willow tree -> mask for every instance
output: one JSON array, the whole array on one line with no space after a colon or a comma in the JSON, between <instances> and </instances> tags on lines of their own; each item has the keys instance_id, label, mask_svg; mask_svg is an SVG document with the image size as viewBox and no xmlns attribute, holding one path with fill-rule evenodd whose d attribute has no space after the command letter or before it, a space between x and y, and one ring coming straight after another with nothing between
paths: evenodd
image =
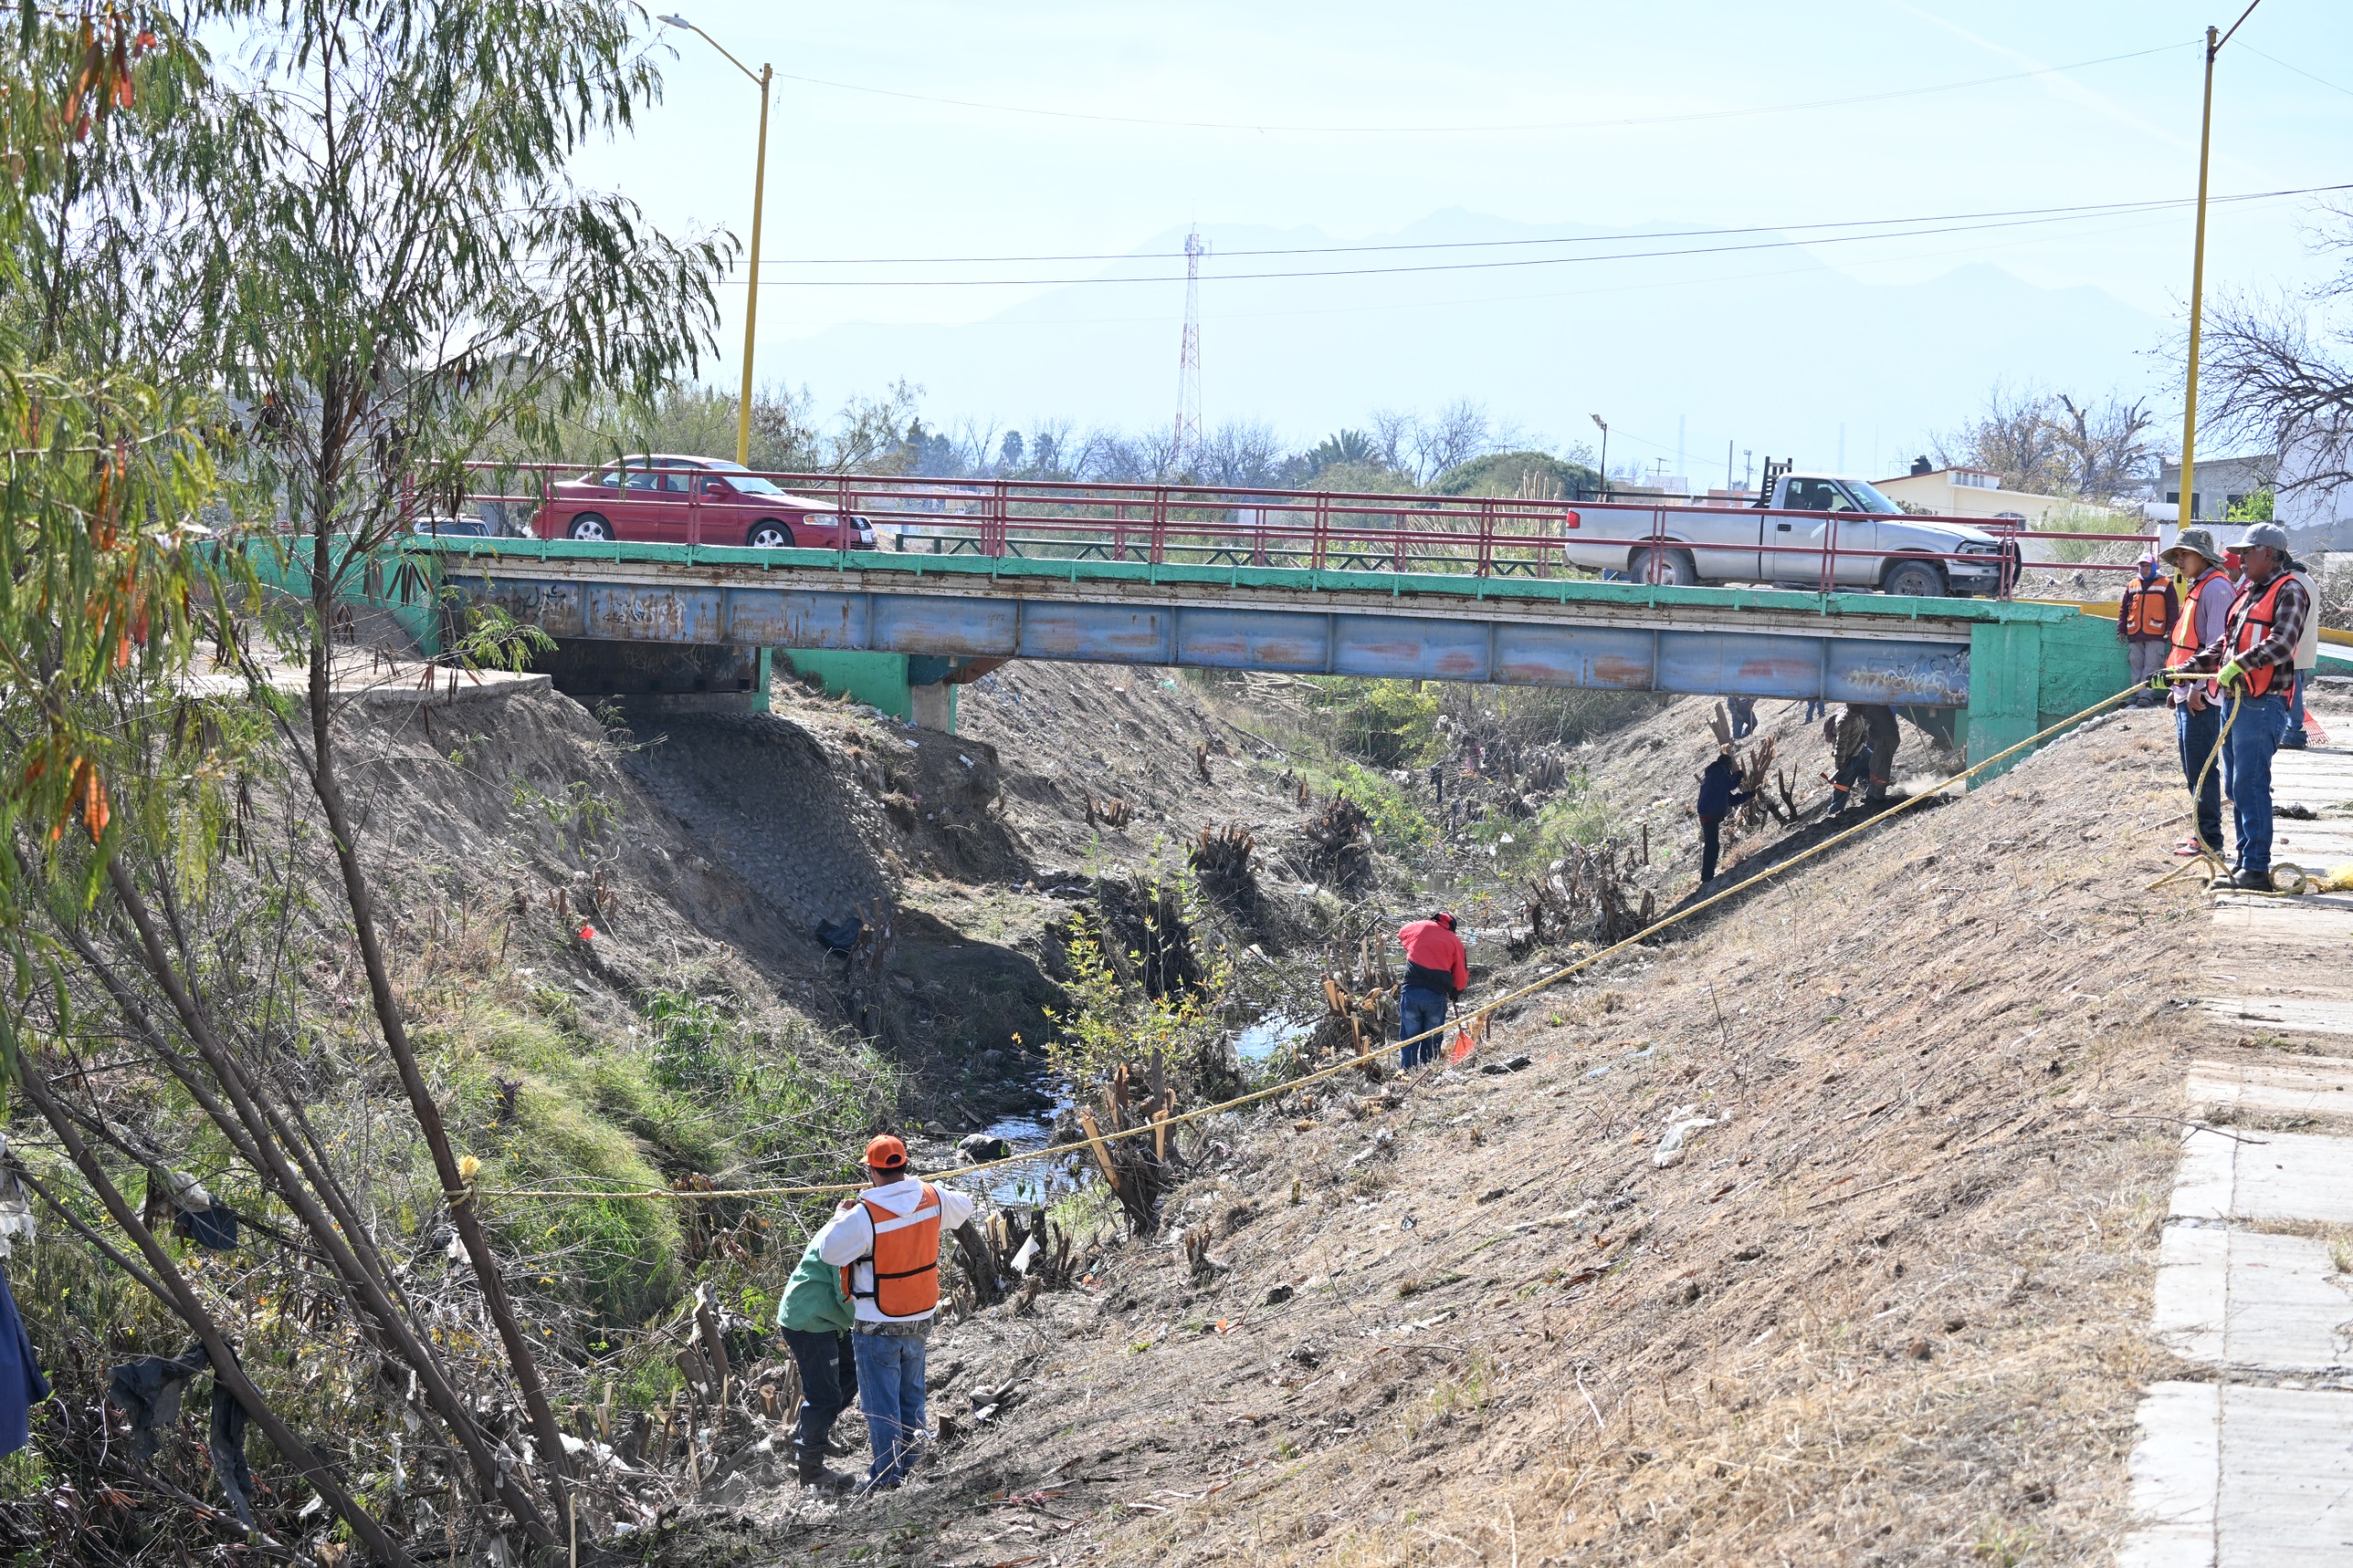
<instances>
[{"instance_id":1,"label":"willow tree","mask_svg":"<svg viewBox=\"0 0 2353 1568\"><path fill-rule=\"evenodd\" d=\"M188 1322L280 1453L301 1469L372 1556L398 1562L402 1549L254 1388L109 1170L156 1153L92 1083L79 1044L97 1037L135 1051L293 1221L369 1346L411 1377L409 1406L440 1426L459 1483L528 1542L552 1549L578 1529L564 1486L565 1449L541 1373L409 1038L338 749L337 605L401 531L414 495L454 488L466 458L497 437L526 439L598 398L647 398L708 352L728 240L671 240L622 198L579 188L567 165L589 140L624 133L660 91L637 9L592 0L233 1L142 19L113 5L78 16L24 10L0 99L17 182L5 214L11 284L0 319L0 414L13 435L0 487L0 742L27 763L0 797L0 918L17 970L0 1043L27 1042L21 1087L139 1257L85 1224L86 1238ZM483 1391L454 1367L351 1176L311 1125L279 1033L249 1007L262 955L234 928L201 938L190 912L243 833L232 784L264 764L286 769L332 848L342 924L358 954L379 1044L399 1082L502 1357L507 1389ZM191 678L199 623L244 692L204 694ZM298 603L252 637L252 592L262 578L300 585ZM508 1441L489 1414L519 1403L528 1444ZM296 880L281 860L280 908Z\"/></svg>"}]
</instances>

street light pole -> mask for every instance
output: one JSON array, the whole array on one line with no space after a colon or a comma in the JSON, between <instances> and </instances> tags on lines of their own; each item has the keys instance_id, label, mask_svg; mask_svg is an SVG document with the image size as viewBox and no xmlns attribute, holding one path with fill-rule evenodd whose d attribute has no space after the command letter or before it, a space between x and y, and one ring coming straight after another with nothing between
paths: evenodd
<instances>
[{"instance_id":1,"label":"street light pole","mask_svg":"<svg viewBox=\"0 0 2353 1568\"><path fill-rule=\"evenodd\" d=\"M2196 521L2195 449L2202 318L2202 286L2210 165L2211 106L2215 62L2219 51L2261 1L2253 0L2226 33L2210 25L2207 30L2191 293L2190 298L2184 428L2177 485L2177 528Z\"/></svg>"},{"instance_id":2,"label":"street light pole","mask_svg":"<svg viewBox=\"0 0 2353 1568\"><path fill-rule=\"evenodd\" d=\"M1598 413L1588 415L1601 431L1600 466L1599 470L1603 497L1607 498L1608 491L1608 478L1607 467L1607 446L1609 427L1608 423Z\"/></svg>"},{"instance_id":3,"label":"street light pole","mask_svg":"<svg viewBox=\"0 0 2353 1568\"><path fill-rule=\"evenodd\" d=\"M676 13L660 17L662 22L684 28L701 37L759 87L761 97L758 139L756 158L755 196L749 249L744 352L739 398L736 462L748 468L757 301L764 200L765 162L773 69L766 62L756 74L702 29Z\"/></svg>"}]
</instances>

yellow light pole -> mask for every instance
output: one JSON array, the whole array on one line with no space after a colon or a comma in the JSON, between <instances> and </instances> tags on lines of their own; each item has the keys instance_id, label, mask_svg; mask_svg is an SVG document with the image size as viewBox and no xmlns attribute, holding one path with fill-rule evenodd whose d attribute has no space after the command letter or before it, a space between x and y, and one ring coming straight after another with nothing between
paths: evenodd
<instances>
[{"instance_id":1,"label":"yellow light pole","mask_svg":"<svg viewBox=\"0 0 2353 1568\"><path fill-rule=\"evenodd\" d=\"M759 275L767 135L773 68L765 62L756 74L702 29L677 14L660 16L662 22L691 31L703 39L760 88L761 103L756 168L755 197L749 250L745 336L737 426L737 462L748 468L757 293Z\"/></svg>"},{"instance_id":2,"label":"yellow light pole","mask_svg":"<svg viewBox=\"0 0 2353 1568\"><path fill-rule=\"evenodd\" d=\"M2186 527L2196 520L2195 451L2202 306L2202 284L2209 180L2211 108L2215 61L2219 51L2261 1L2253 0L2227 33L2210 26L2206 32L2204 90L2202 108L2187 370L2185 417L2177 487L2177 528Z\"/></svg>"}]
</instances>

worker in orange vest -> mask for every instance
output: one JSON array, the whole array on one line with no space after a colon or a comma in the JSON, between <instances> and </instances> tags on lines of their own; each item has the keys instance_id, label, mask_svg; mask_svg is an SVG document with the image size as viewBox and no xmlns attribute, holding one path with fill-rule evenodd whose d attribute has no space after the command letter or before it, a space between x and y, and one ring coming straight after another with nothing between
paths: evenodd
<instances>
[{"instance_id":1,"label":"worker in orange vest","mask_svg":"<svg viewBox=\"0 0 2353 1568\"><path fill-rule=\"evenodd\" d=\"M2154 554L2141 557L2136 578L2128 584L2121 596L2117 620L2117 637L2125 643L2133 685L2143 687L2131 700L2131 707L2157 706L2164 701L2164 695L2151 685L2152 677L2164 666L2180 611L2179 598L2170 579L2160 575Z\"/></svg>"},{"instance_id":2,"label":"worker in orange vest","mask_svg":"<svg viewBox=\"0 0 2353 1568\"><path fill-rule=\"evenodd\" d=\"M2289 703L2298 683L2297 651L2313 608L2309 591L2287 567L2289 557L2287 533L2275 523L2263 522L2249 528L2240 547L2245 574L2228 610L2223 634L2198 650L2186 664L2189 670L2211 672L2234 706L2225 744L2232 768L2228 785L2234 811L2236 868L2230 885L2254 891L2269 892L2273 824L2271 781L2272 760L2287 727Z\"/></svg>"},{"instance_id":3,"label":"worker in orange vest","mask_svg":"<svg viewBox=\"0 0 2353 1568\"><path fill-rule=\"evenodd\" d=\"M953 1232L974 1215L974 1199L963 1193L909 1176L907 1148L900 1138L884 1134L870 1141L865 1153L868 1190L843 1202L812 1244L824 1262L842 1268L844 1290L854 1304L852 1338L859 1405L868 1424L872 1454L865 1491L895 1489L912 1468L926 1429L926 1342L940 1299L939 1261L943 1232Z\"/></svg>"},{"instance_id":4,"label":"worker in orange vest","mask_svg":"<svg viewBox=\"0 0 2353 1568\"><path fill-rule=\"evenodd\" d=\"M2176 712L2177 748L2186 781L2196 793L2193 834L2173 852L2178 857L2220 856L2222 843L2220 692L2212 682L2174 681L2168 690ZM2224 556L2207 528L2195 527L2183 529L2176 543L2164 551L2164 558L2183 581L2181 608L2171 641L2167 669L2191 666L2200 651L2223 635L2236 590L2222 563Z\"/></svg>"}]
</instances>

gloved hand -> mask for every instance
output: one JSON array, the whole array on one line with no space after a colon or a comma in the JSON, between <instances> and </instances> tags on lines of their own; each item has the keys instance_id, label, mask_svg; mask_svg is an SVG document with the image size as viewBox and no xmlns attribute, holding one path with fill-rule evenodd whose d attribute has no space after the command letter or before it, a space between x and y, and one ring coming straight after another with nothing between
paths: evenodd
<instances>
[{"instance_id":1,"label":"gloved hand","mask_svg":"<svg viewBox=\"0 0 2353 1568\"><path fill-rule=\"evenodd\" d=\"M2247 673L2244 666L2234 660L2223 665L2216 676L2225 689L2235 687Z\"/></svg>"}]
</instances>

